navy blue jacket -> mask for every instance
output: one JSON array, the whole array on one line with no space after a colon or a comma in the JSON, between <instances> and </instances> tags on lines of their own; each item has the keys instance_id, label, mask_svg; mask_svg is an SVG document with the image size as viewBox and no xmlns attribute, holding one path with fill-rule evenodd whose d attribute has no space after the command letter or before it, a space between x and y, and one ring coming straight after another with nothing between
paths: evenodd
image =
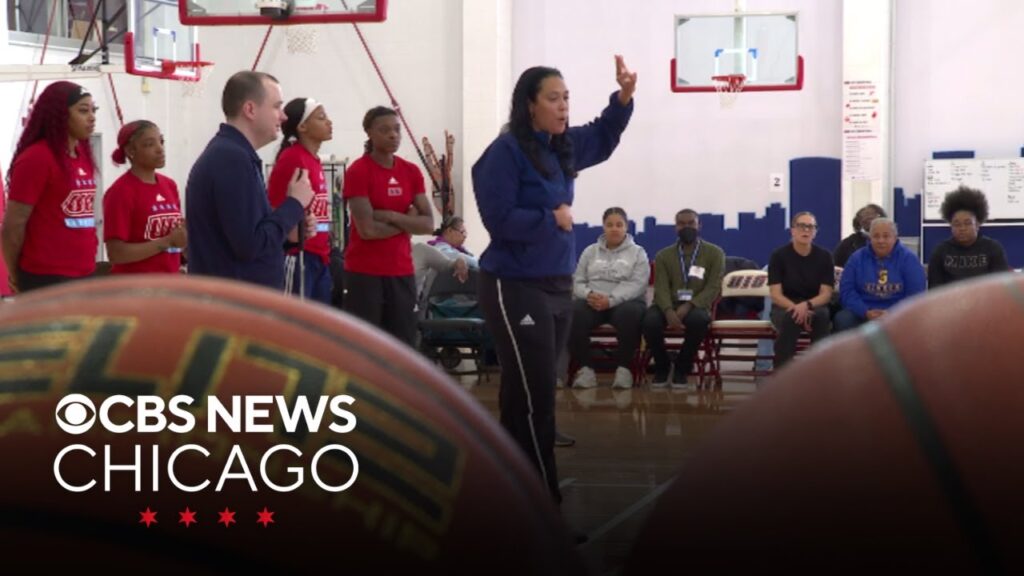
<instances>
[{"instance_id":1,"label":"navy blue jacket","mask_svg":"<svg viewBox=\"0 0 1024 576\"><path fill-rule=\"evenodd\" d=\"M222 123L220 129L194 164L189 176L186 191L186 215L188 238L188 264L190 273L236 279L276 289L284 289L284 243L288 232L304 219L304 209L296 199L288 198L275 211L270 208L262 170L262 162L250 143L238 129Z\"/></svg>"},{"instance_id":2,"label":"navy blue jacket","mask_svg":"<svg viewBox=\"0 0 1024 576\"><path fill-rule=\"evenodd\" d=\"M556 154L549 144L549 134L540 131L535 135L542 143L542 163L553 176L545 179L534 167L510 132L505 132L492 142L472 168L473 187L482 220L490 236L490 244L480 257L480 268L498 277L523 279L573 275L576 265L574 232L563 231L557 226L553 212L561 204L573 205L574 182L566 178L559 165ZM573 144L575 169L579 171L606 160L616 148L633 112L633 100L626 107L620 103L616 91L599 118L584 126L568 128L567 134Z\"/></svg>"}]
</instances>

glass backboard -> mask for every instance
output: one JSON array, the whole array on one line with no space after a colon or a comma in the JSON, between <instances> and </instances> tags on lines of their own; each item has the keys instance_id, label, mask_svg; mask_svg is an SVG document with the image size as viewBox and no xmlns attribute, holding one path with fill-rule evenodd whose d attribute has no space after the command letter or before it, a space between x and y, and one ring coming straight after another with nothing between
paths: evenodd
<instances>
[{"instance_id":1,"label":"glass backboard","mask_svg":"<svg viewBox=\"0 0 1024 576\"><path fill-rule=\"evenodd\" d=\"M674 22L675 44L675 57L672 61L672 90L678 92L715 92L714 76L741 74L745 77L743 91L800 90L803 82L803 64L798 52L797 12L783 13L739 13L704 15L676 15Z\"/></svg>"},{"instance_id":2,"label":"glass backboard","mask_svg":"<svg viewBox=\"0 0 1024 576\"><path fill-rule=\"evenodd\" d=\"M199 47L198 30L194 27L180 23L178 15L178 2L174 0L129 0L129 32L125 40L125 57L127 73L136 75L181 80L197 80L200 73L200 68L177 67L170 71L165 67L164 62L193 62L199 60Z\"/></svg>"},{"instance_id":3,"label":"glass backboard","mask_svg":"<svg viewBox=\"0 0 1024 576\"><path fill-rule=\"evenodd\" d=\"M220 25L314 24L318 23L379 22L386 20L387 0L182 0L179 9L181 23L197 26Z\"/></svg>"}]
</instances>

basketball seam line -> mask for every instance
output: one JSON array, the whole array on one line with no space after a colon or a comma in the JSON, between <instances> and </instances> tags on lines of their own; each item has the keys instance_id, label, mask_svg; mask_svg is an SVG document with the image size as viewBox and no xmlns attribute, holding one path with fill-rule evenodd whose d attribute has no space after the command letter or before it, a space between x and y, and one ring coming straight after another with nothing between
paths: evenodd
<instances>
[{"instance_id":1,"label":"basketball seam line","mask_svg":"<svg viewBox=\"0 0 1024 576\"><path fill-rule=\"evenodd\" d=\"M905 366L896 353L893 343L875 322L870 322L861 329L884 377L885 381L897 402L914 437L948 502L955 520L969 542L984 574L1002 573L1002 563L994 546L986 524L979 509L972 499L935 423L917 392Z\"/></svg>"},{"instance_id":2,"label":"basketball seam line","mask_svg":"<svg viewBox=\"0 0 1024 576\"><path fill-rule=\"evenodd\" d=\"M535 428L533 422L533 416L534 412L532 404L532 398L528 386L525 368L522 361L517 341L505 307L501 282L501 279L496 279L499 306L514 349L518 367L526 396L528 413L527 414L527 421L530 431L535 453L544 481L546 489L550 489L547 472L542 455L540 450Z\"/></svg>"},{"instance_id":3,"label":"basketball seam line","mask_svg":"<svg viewBox=\"0 0 1024 576\"><path fill-rule=\"evenodd\" d=\"M1022 291L1019 285L1013 280L1017 277L1013 274L1009 274L1004 276L1004 283L1015 302L1023 308L1024 308L1024 291Z\"/></svg>"},{"instance_id":4,"label":"basketball seam line","mask_svg":"<svg viewBox=\"0 0 1024 576\"><path fill-rule=\"evenodd\" d=\"M62 299L68 301L90 301L107 298L136 297L154 299L165 302L169 299L179 299L189 302L200 301L206 304L219 304L272 320L284 322L311 332L315 335L337 344L349 347L354 351L372 358L377 367L398 378L409 379L409 372L380 357L378 351L363 342L349 339L335 332L324 329L309 321L293 317L271 309L250 307L245 301L240 301L231 296L217 295L206 293L196 294L192 293L182 294L163 286L156 288L128 288L120 287L115 291L105 290L82 293L71 292L63 294ZM422 393L422 400L443 411L462 426L470 427L473 417L460 413L435 395ZM469 442L476 444L482 454L491 459L496 465L507 466L507 461L497 456L492 443L483 441L474 433L463 438L467 451ZM490 419L482 405L477 403L470 405L469 410L478 412L478 417ZM378 328L349 313L344 313L354 322L375 328ZM513 481L512 486L520 487L523 494L529 496L529 490L520 484ZM102 280L89 280L89 284L105 282ZM523 474L533 474L528 468L524 468ZM44 305L42 301L25 305ZM536 476L520 476L525 480ZM502 434L502 430L496 430L497 436ZM271 289L259 288L265 291ZM335 313L342 314L342 310Z\"/></svg>"}]
</instances>

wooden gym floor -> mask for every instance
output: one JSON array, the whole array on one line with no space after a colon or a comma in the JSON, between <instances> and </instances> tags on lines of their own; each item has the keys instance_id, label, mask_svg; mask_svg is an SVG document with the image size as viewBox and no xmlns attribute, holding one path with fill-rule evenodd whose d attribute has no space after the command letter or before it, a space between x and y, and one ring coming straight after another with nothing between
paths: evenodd
<instances>
[{"instance_id":1,"label":"wooden gym floor","mask_svg":"<svg viewBox=\"0 0 1024 576\"><path fill-rule=\"evenodd\" d=\"M611 390L611 374L598 374L599 388L585 390L565 388L556 391L556 418L559 430L576 438L576 446L555 449L563 497L562 511L570 527L585 532L590 540L579 548L593 575L611 575L620 572L637 534L653 504L700 442L731 411L752 396L757 387L751 382L726 382L720 391L696 391L692 382L687 391L652 390L646 385L623 391ZM492 373L488 381L471 375L458 377L459 382L497 418L499 376Z\"/></svg>"}]
</instances>

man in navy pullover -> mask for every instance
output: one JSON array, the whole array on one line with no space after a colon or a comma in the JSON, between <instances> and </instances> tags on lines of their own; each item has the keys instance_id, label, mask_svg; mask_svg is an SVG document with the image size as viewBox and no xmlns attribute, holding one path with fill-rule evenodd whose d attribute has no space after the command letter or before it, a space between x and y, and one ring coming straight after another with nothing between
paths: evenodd
<instances>
[{"instance_id":1,"label":"man in navy pullover","mask_svg":"<svg viewBox=\"0 0 1024 576\"><path fill-rule=\"evenodd\" d=\"M222 96L222 106L226 119L190 171L186 192L186 220L189 239L188 260L190 273L228 278L252 283L275 289L284 289L284 245L289 232L302 222L308 238L315 234L315 220L303 212L314 196L305 171L297 171L289 186L288 199L275 210L271 210L266 191L261 160L255 150L274 141L283 120L283 95L277 80L269 74L245 71L237 73L228 80Z\"/></svg>"}]
</instances>

